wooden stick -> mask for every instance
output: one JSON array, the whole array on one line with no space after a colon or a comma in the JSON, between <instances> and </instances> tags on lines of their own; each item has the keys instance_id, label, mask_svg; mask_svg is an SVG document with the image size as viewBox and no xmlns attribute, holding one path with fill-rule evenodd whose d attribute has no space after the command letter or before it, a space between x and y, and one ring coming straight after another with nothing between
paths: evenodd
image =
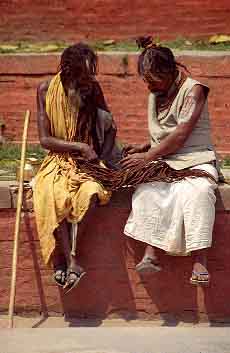
<instances>
[{"instance_id":1,"label":"wooden stick","mask_svg":"<svg viewBox=\"0 0 230 353\"><path fill-rule=\"evenodd\" d=\"M21 215L21 211L23 199L23 194L24 172L25 160L26 152L27 134L30 115L30 111L28 109L25 114L24 128L23 132L22 143L21 156L20 167L19 188L17 202L16 219L15 223L14 240L14 245L12 262L12 266L11 289L10 293L9 314L9 328L13 328L13 319L15 299L16 289L16 280L17 266L18 250L19 238L19 234Z\"/></svg>"}]
</instances>

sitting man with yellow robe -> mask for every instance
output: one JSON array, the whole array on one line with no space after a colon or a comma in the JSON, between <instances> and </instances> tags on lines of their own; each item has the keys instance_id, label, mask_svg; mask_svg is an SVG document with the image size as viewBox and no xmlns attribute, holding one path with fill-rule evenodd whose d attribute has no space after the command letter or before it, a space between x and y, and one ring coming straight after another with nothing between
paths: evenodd
<instances>
[{"instance_id":1,"label":"sitting man with yellow robe","mask_svg":"<svg viewBox=\"0 0 230 353\"><path fill-rule=\"evenodd\" d=\"M40 84L37 91L38 125L40 142L42 146L49 151L35 179L34 194L34 206L38 233L44 260L47 265L52 257L54 261L54 280L68 291L74 288L86 271L76 261L76 234L83 226L82 221L89 209L97 203L103 205L109 202L111 193L87 174L82 172L75 159L83 159L89 161L106 160L113 147L116 133L116 128L106 105L102 91L99 84L95 79L97 64L97 57L93 50L85 44L79 43L65 49L61 57L59 72L49 81ZM53 256L56 252L59 256Z\"/></svg>"}]
</instances>

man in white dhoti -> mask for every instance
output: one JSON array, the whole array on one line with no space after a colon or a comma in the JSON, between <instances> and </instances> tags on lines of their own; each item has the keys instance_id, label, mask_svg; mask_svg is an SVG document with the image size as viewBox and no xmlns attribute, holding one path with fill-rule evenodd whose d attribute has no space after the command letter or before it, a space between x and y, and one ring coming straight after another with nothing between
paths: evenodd
<instances>
[{"instance_id":1,"label":"man in white dhoti","mask_svg":"<svg viewBox=\"0 0 230 353\"><path fill-rule=\"evenodd\" d=\"M125 151L128 155L120 162L125 168L162 158L174 169L179 170L190 168L196 168L206 171L218 181L218 173L216 169L216 155L210 139L210 130L207 99L209 88L201 83L186 76L182 69L183 65L176 62L172 52L169 48L158 46L153 43L151 37L143 37L138 40L138 45L144 48L138 60L138 71L150 90L148 108L148 122L150 137L150 144L138 146L132 145L126 146ZM190 281L194 284L208 284L210 277L207 268L207 250L212 244L212 233L215 215L215 190L218 184L208 178L189 178L171 183L159 182L140 184L133 195L132 204L132 210L125 227L124 234L147 244L144 256L140 263L135 267L139 273L161 271L154 249L156 247L172 254L183 255L195 251L195 260Z\"/></svg>"}]
</instances>

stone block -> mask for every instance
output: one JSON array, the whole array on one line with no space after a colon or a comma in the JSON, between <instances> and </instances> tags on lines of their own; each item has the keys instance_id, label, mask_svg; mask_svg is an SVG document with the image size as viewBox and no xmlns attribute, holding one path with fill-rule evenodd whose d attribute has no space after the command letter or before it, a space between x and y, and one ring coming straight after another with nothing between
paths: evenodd
<instances>
[{"instance_id":1,"label":"stone block","mask_svg":"<svg viewBox=\"0 0 230 353\"><path fill-rule=\"evenodd\" d=\"M9 187L10 182L6 181L0 181L0 209L6 208L7 209L11 208L11 196L10 192Z\"/></svg>"}]
</instances>

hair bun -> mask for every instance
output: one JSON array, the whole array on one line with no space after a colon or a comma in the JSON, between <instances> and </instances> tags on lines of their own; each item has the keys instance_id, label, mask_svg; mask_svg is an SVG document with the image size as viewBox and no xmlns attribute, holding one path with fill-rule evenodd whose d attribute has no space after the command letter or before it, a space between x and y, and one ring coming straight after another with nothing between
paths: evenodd
<instances>
[{"instance_id":1,"label":"hair bun","mask_svg":"<svg viewBox=\"0 0 230 353\"><path fill-rule=\"evenodd\" d=\"M151 36L141 36L137 38L136 41L136 42L138 46L138 48L143 48L145 49L153 44L153 37Z\"/></svg>"}]
</instances>

